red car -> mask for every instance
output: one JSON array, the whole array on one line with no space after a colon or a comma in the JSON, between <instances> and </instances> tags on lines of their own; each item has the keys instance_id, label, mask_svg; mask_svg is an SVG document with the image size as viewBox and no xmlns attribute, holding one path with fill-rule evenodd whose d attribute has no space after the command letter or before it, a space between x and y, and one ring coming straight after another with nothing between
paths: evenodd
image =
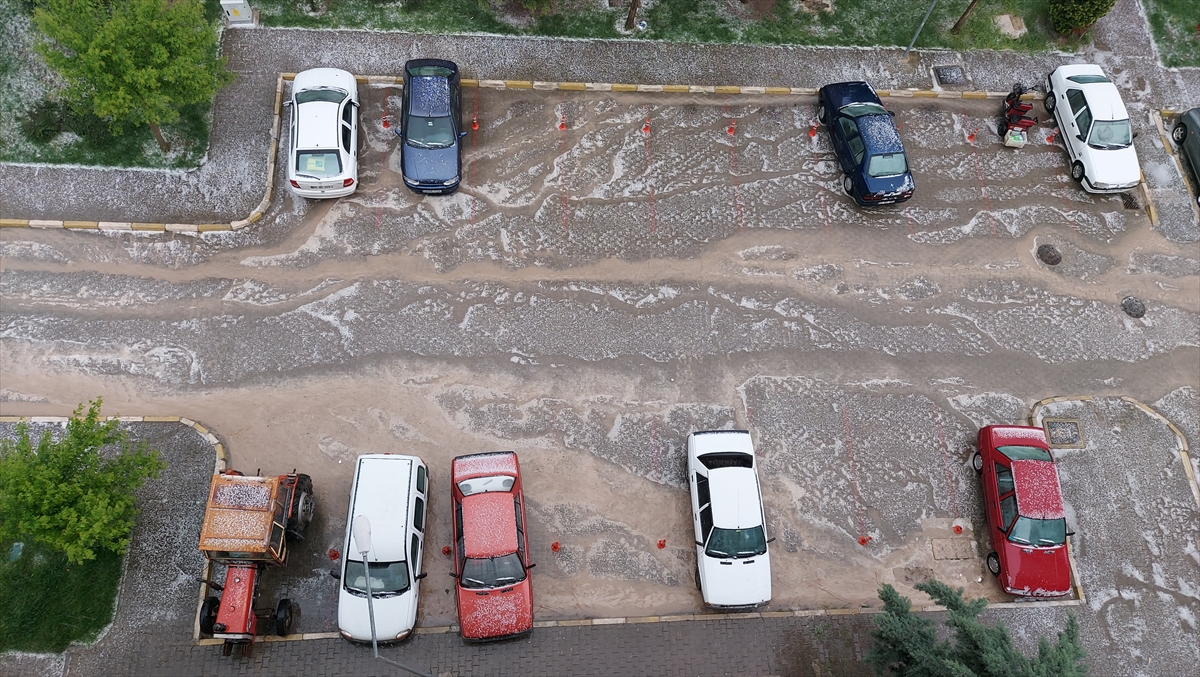
<instances>
[{"instance_id":1,"label":"red car","mask_svg":"<svg viewBox=\"0 0 1200 677\"><path fill-rule=\"evenodd\" d=\"M1071 574L1065 542L1067 535L1063 502L1057 471L1043 430L1035 427L994 425L982 428L978 434L978 451L972 458L973 467L982 474L985 510L994 551L987 555L988 569L997 576L1003 591L1014 596L1035 597L1058 597L1071 593Z\"/></svg>"},{"instance_id":2,"label":"red car","mask_svg":"<svg viewBox=\"0 0 1200 677\"><path fill-rule=\"evenodd\" d=\"M451 465L453 506L454 572L458 614L462 637L468 641L493 641L525 635L531 631L533 623L533 604L529 562L525 529L525 514L521 481L517 456L512 452L492 452L455 457Z\"/></svg>"}]
</instances>

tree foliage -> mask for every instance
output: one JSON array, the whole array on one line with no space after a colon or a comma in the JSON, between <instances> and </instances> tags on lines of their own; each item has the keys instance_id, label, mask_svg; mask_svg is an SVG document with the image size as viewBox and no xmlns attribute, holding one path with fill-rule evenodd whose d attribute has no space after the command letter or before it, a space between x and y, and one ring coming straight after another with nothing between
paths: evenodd
<instances>
[{"instance_id":1,"label":"tree foliage","mask_svg":"<svg viewBox=\"0 0 1200 677\"><path fill-rule=\"evenodd\" d=\"M1116 0L1049 0L1047 9L1050 22L1054 29L1060 33L1065 34L1075 31L1084 32L1110 11L1115 4Z\"/></svg>"},{"instance_id":2,"label":"tree foliage","mask_svg":"<svg viewBox=\"0 0 1200 677\"><path fill-rule=\"evenodd\" d=\"M1059 633L1057 643L1052 645L1043 637L1039 644L1038 656L1029 658L1013 647L1011 638L1003 624L986 625L977 618L987 605L986 599L964 601L961 588L955 589L934 579L914 586L948 610L946 625L951 631L951 640L938 642L935 622L912 613L910 601L901 595L890 585L885 584L878 594L884 603L884 612L876 617L872 633L875 643L867 657L880 675L893 675L897 677L1083 677L1087 668L1082 662L1085 654L1079 643L1079 626L1073 614L1069 618L1065 630Z\"/></svg>"},{"instance_id":3,"label":"tree foliage","mask_svg":"<svg viewBox=\"0 0 1200 677\"><path fill-rule=\"evenodd\" d=\"M164 142L157 126L178 120L182 106L211 101L216 92L233 77L224 68L224 59L218 56L215 24L206 21L203 0L39 0L33 21L49 40L38 47L43 59L67 81L67 98L92 110L97 116L111 120L114 126L150 124L161 146Z\"/></svg>"},{"instance_id":4,"label":"tree foliage","mask_svg":"<svg viewBox=\"0 0 1200 677\"><path fill-rule=\"evenodd\" d=\"M34 444L27 423L17 424L16 439L0 439L0 541L31 539L63 552L71 562L78 563L94 559L99 548L123 554L138 512L134 492L148 479L156 476L165 465L154 451L132 447L116 420L100 421L100 398L91 402L86 414L81 417L83 405L76 409L61 438L55 439L48 429ZM116 453L100 453L105 447L117 449Z\"/></svg>"}]
</instances>

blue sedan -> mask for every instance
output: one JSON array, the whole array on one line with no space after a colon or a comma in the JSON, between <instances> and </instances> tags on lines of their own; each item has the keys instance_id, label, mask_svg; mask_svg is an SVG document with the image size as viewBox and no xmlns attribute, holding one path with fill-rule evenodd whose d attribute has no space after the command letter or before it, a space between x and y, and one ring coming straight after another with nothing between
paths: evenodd
<instances>
[{"instance_id":1,"label":"blue sedan","mask_svg":"<svg viewBox=\"0 0 1200 677\"><path fill-rule=\"evenodd\" d=\"M913 195L914 185L903 146L891 112L884 108L879 98L869 84L860 81L826 85L819 90L818 116L829 132L834 150L843 169L843 189L861 206L872 206L904 202Z\"/></svg>"},{"instance_id":2,"label":"blue sedan","mask_svg":"<svg viewBox=\"0 0 1200 677\"><path fill-rule=\"evenodd\" d=\"M424 194L446 194L454 192L460 184L462 167L462 145L459 140L467 134L461 128L461 96L459 70L453 62L434 59L409 60L405 65L401 121L396 133L401 139L401 166L404 183L413 191Z\"/></svg>"}]
</instances>

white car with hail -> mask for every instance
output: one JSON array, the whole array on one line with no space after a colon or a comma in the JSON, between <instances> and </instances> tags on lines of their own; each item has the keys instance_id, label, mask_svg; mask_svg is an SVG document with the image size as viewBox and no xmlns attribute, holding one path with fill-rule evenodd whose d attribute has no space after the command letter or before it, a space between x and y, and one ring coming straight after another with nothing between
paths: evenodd
<instances>
[{"instance_id":1,"label":"white car with hail","mask_svg":"<svg viewBox=\"0 0 1200 677\"><path fill-rule=\"evenodd\" d=\"M315 68L298 73L294 78L289 106L291 123L287 159L287 178L293 192L302 198L335 198L352 194L356 190L358 180L357 163L359 99L356 80L352 74L344 70L332 68Z\"/></svg>"},{"instance_id":2,"label":"white car with hail","mask_svg":"<svg viewBox=\"0 0 1200 677\"><path fill-rule=\"evenodd\" d=\"M687 468L697 554L696 581L706 606L723 610L749 609L766 605L771 600L771 571L767 544L774 539L767 539L761 493L753 444L749 432L738 430L713 430L691 433L687 443Z\"/></svg>"},{"instance_id":3,"label":"white car with hail","mask_svg":"<svg viewBox=\"0 0 1200 677\"><path fill-rule=\"evenodd\" d=\"M1045 108L1058 122L1061 136L1071 160L1070 174L1086 191L1094 193L1117 193L1135 188L1141 181L1141 172L1133 142L1134 135L1128 114L1116 86L1104 75L1100 66L1089 64L1062 65L1048 76Z\"/></svg>"}]
</instances>

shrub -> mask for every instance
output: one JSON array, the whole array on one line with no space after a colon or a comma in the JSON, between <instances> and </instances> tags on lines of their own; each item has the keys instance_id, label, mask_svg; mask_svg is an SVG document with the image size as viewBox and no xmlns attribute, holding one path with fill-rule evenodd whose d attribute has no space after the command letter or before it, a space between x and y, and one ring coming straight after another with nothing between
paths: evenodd
<instances>
[{"instance_id":1,"label":"shrub","mask_svg":"<svg viewBox=\"0 0 1200 677\"><path fill-rule=\"evenodd\" d=\"M37 103L25 116L21 123L21 130L27 138L38 143L47 143L55 138L65 129L67 118L67 108L61 103L48 100L42 100Z\"/></svg>"},{"instance_id":2,"label":"shrub","mask_svg":"<svg viewBox=\"0 0 1200 677\"><path fill-rule=\"evenodd\" d=\"M1081 33L1087 30L1099 19L1104 16L1112 9L1116 0L1049 0L1048 9L1048 15L1053 28L1061 34L1067 34L1074 31Z\"/></svg>"}]
</instances>

